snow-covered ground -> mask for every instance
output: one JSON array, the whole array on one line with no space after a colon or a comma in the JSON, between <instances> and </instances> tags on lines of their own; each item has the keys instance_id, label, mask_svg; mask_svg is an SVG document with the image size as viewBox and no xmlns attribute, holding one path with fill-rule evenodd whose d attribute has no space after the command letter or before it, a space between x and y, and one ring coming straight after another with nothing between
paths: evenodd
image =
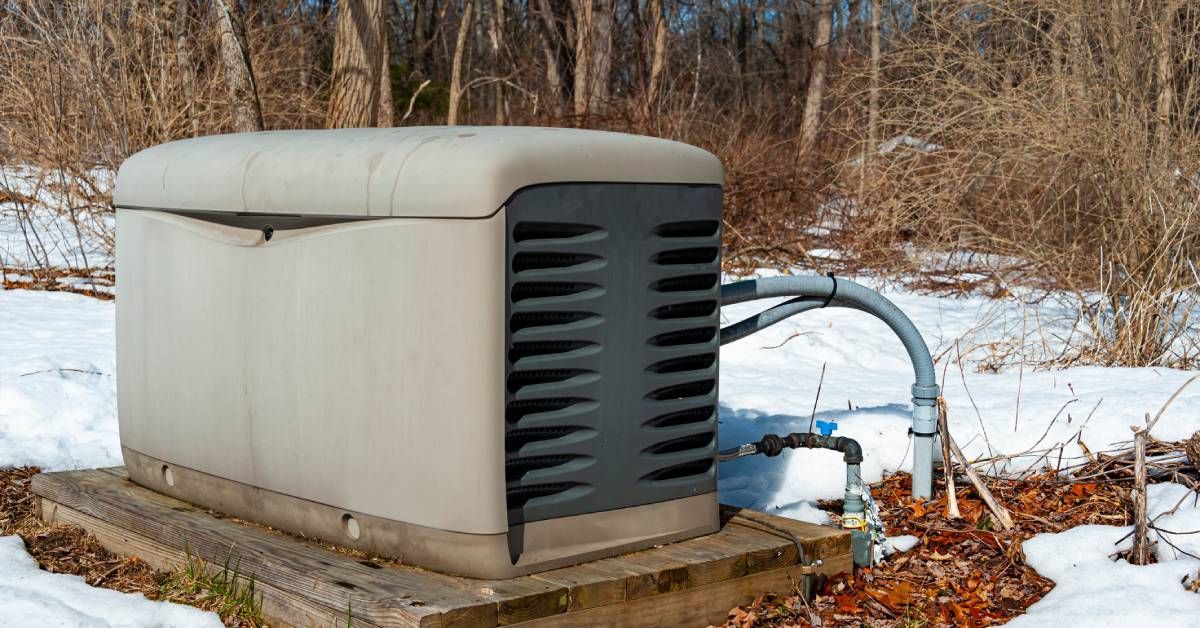
<instances>
[{"instance_id":1,"label":"snow-covered ground","mask_svg":"<svg viewBox=\"0 0 1200 628\"><path fill-rule=\"evenodd\" d=\"M1200 505L1195 492L1176 484L1158 484L1148 486L1148 513L1158 529L1176 533L1156 532L1158 563L1141 567L1110 557L1118 551L1129 549L1132 544L1132 527L1085 525L1056 534L1041 534L1023 543L1027 563L1041 574L1055 581L1055 588L1010 625L1025 628L1039 627L1060 628L1065 625L1122 628L1130 626L1152 625L1163 628L1185 628L1200 625L1200 594L1187 591L1182 584L1196 578L1200 561L1186 555L1200 556Z\"/></svg>"},{"instance_id":2,"label":"snow-covered ground","mask_svg":"<svg viewBox=\"0 0 1200 628\"><path fill-rule=\"evenodd\" d=\"M1193 373L1176 369L1079 367L1039 371L1019 363L1043 361L1062 352L1065 337L1076 328L1075 310L1067 300L1043 299L1034 305L1015 298L999 301L981 297L948 297L921 295L883 287L882 291L915 321L935 356L954 438L970 458L999 458L985 470L1015 472L1031 468L1068 466L1084 459L1079 440L1093 452L1110 450L1131 439L1130 425L1141 424L1145 413L1154 413ZM838 434L853 437L865 447L864 479L872 482L895 470L911 470L909 388L913 382L911 366L901 345L884 324L858 311L830 309L809 312L722 348L720 389L721 407L720 441L723 447L758 439L763 434L808 431L811 421L836 421ZM775 459L750 457L722 464L720 485L722 500L818 522L825 516L813 506L816 499L839 496L844 480L840 453L802 449ZM1200 387L1186 388L1154 428L1153 435L1162 440L1183 440L1200 428ZM724 308L723 324L734 322L766 306L763 301Z\"/></svg>"},{"instance_id":3,"label":"snow-covered ground","mask_svg":"<svg viewBox=\"0 0 1200 628\"><path fill-rule=\"evenodd\" d=\"M1157 410L1192 373L1164 368L1125 369L1088 367L1041 371L1020 364L1054 357L1077 327L1075 312L1067 299L1023 300L927 296L885 287L884 292L916 322L936 357L950 411L951 430L969 457L996 456L995 470L1009 471L1074 464L1082 457L1079 440L1096 453L1130 440L1130 427ZM829 309L806 314L721 349L720 442L723 447L756 440L763 434L809 430L810 420L836 421L839 434L857 438L865 447L864 478L874 482L887 473L911 468L909 399L912 371L902 347L882 323L856 311ZM115 401L113 304L71 294L0 290L0 465L39 465L49 470L120 464ZM1184 592L1178 580L1198 567L1196 560L1171 554L1168 543L1159 543L1160 564L1140 568L1109 560L1128 528L1090 526L1027 542L1029 563L1059 584L1024 620L1030 625L1057 624L1079 612L1085 601L1102 595L1105 607L1128 613L1149 600L1161 603L1163 626L1200 612L1200 596ZM844 470L838 453L821 451L791 451L777 458L751 457L720 466L721 501L814 521L826 521L814 500L840 497ZM1182 440L1200 428L1200 384L1185 390L1160 419L1152 435L1163 440ZM1193 499L1157 522L1161 529L1184 532L1200 529L1200 513ZM1167 511L1189 491L1181 486L1157 485L1150 494L1154 513ZM767 305L762 303L725 308L724 323L735 322ZM1170 535L1171 542L1196 554L1200 548L1200 535ZM0 579L0 598L7 598L6 581ZM2 562L0 575L13 570Z\"/></svg>"},{"instance_id":4,"label":"snow-covered ground","mask_svg":"<svg viewBox=\"0 0 1200 628\"><path fill-rule=\"evenodd\" d=\"M40 569L34 559L27 554L20 538L15 536L0 537L0 626L24 627L41 626L104 628L145 628L160 627L183 628L215 628L223 625L216 614L180 604L151 601L139 594L128 594L87 585L81 576L49 573Z\"/></svg>"}]
</instances>

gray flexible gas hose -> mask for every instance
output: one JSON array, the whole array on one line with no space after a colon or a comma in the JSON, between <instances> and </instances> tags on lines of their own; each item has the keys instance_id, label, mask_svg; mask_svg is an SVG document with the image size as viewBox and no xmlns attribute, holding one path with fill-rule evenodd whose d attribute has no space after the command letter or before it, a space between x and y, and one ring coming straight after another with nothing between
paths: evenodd
<instances>
[{"instance_id":1,"label":"gray flexible gas hose","mask_svg":"<svg viewBox=\"0 0 1200 628\"><path fill-rule=\"evenodd\" d=\"M912 496L929 500L932 496L933 440L937 430L936 407L940 392L931 355L921 335L909 318L896 306L878 293L852 281L819 276L780 276L740 281L720 286L722 306L760 299L782 297L797 297L722 329L720 343L724 344L751 334L798 313L830 306L857 309L881 319L902 341L913 367L915 381L912 387L913 477Z\"/></svg>"}]
</instances>

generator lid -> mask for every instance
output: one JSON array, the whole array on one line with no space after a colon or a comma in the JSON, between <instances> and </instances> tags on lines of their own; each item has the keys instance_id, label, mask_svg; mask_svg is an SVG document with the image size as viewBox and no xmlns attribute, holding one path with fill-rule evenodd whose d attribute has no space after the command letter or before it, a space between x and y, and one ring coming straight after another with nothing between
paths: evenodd
<instances>
[{"instance_id":1,"label":"generator lid","mask_svg":"<svg viewBox=\"0 0 1200 628\"><path fill-rule=\"evenodd\" d=\"M517 190L531 185L564 182L672 183L722 185L724 172L716 156L690 145L662 139L600 131L529 127L439 127L275 131L211 136L171 142L143 150L128 158L119 169L114 195L115 205L124 208L341 216L371 216L473 218L491 215Z\"/></svg>"}]
</instances>

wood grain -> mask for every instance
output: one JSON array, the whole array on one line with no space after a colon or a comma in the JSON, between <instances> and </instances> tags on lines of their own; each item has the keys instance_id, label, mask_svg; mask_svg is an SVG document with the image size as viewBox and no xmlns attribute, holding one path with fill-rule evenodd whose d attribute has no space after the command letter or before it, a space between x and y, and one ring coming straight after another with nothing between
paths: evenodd
<instances>
[{"instance_id":1,"label":"wood grain","mask_svg":"<svg viewBox=\"0 0 1200 628\"><path fill-rule=\"evenodd\" d=\"M755 598L767 592L786 594L792 591L792 582L799 582L803 577L801 568L793 566L768 571L741 578L691 588L675 593L614 604L518 624L522 628L606 626L645 627L722 625L732 607L752 603Z\"/></svg>"},{"instance_id":2,"label":"wood grain","mask_svg":"<svg viewBox=\"0 0 1200 628\"><path fill-rule=\"evenodd\" d=\"M262 527L223 516L131 484L122 468L109 469L35 475L32 491L39 497L42 516L46 521L80 525L112 551L140 557L158 569L171 569L185 562L185 551L211 563L238 562L243 573L254 576L263 601L263 614L273 626L344 626L350 608L355 626L461 626L618 624L641 625L720 622L728 610L770 590L785 591L810 572L821 576L851 569L850 538L844 531L723 506L721 531L707 536L520 578L493 580L459 578L405 566L385 566ZM822 560L816 569L798 566L798 544L809 561Z\"/></svg>"}]
</instances>

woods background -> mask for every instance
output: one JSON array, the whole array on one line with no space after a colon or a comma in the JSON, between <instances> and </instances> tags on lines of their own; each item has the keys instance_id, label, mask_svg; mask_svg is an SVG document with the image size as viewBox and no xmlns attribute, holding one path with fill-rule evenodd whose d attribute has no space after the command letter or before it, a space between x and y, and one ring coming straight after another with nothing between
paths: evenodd
<instances>
[{"instance_id":1,"label":"woods background","mask_svg":"<svg viewBox=\"0 0 1200 628\"><path fill-rule=\"evenodd\" d=\"M1118 364L1191 364L1196 352L1178 349L1195 309L1197 199L1200 195L1200 6L1181 0L946 0L8 0L0 4L0 183L0 202L34 233L26 242L38 260L33 213L51 191L50 209L111 244L111 174L125 157L144 147L184 137L260 129L457 124L555 125L617 130L678 139L713 151L726 166L726 262L729 270L802 265L841 272L882 272L942 290L986 290L1002 298L1014 284L1049 286L1081 295L1081 319L1095 332L1066 359Z\"/></svg>"}]
</instances>

